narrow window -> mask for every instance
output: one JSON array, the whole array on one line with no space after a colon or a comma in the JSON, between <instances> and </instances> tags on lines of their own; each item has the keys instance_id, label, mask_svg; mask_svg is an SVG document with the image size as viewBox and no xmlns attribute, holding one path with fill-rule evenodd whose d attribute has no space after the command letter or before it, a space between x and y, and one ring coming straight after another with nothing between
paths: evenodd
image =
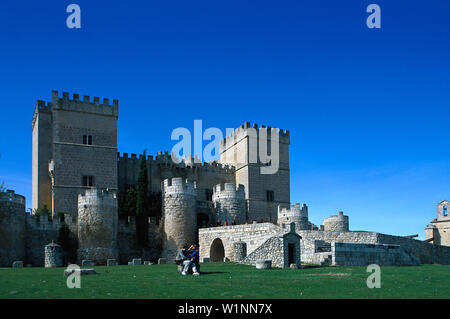
<instances>
[{"instance_id":1,"label":"narrow window","mask_svg":"<svg viewBox=\"0 0 450 319\"><path fill-rule=\"evenodd\" d=\"M447 205L444 205L443 208L443 214L444 216L448 216L448 212Z\"/></svg>"},{"instance_id":2,"label":"narrow window","mask_svg":"<svg viewBox=\"0 0 450 319\"><path fill-rule=\"evenodd\" d=\"M87 144L87 136L85 135L83 135L83 144Z\"/></svg>"},{"instance_id":3,"label":"narrow window","mask_svg":"<svg viewBox=\"0 0 450 319\"><path fill-rule=\"evenodd\" d=\"M274 191L269 191L271 190L267 191L266 195L267 201L271 201L270 202L274 201Z\"/></svg>"},{"instance_id":4,"label":"narrow window","mask_svg":"<svg viewBox=\"0 0 450 319\"><path fill-rule=\"evenodd\" d=\"M90 134L88 137L88 145L92 145L92 137Z\"/></svg>"},{"instance_id":5,"label":"narrow window","mask_svg":"<svg viewBox=\"0 0 450 319\"><path fill-rule=\"evenodd\" d=\"M83 176L82 183L83 186L88 187L89 187L93 186L94 178L93 176Z\"/></svg>"}]
</instances>

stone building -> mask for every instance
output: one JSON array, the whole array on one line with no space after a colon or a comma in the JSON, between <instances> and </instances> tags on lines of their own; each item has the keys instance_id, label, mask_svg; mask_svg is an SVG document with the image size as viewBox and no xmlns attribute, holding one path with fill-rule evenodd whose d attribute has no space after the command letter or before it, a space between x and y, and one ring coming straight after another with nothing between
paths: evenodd
<instances>
[{"instance_id":1,"label":"stone building","mask_svg":"<svg viewBox=\"0 0 450 319\"><path fill-rule=\"evenodd\" d=\"M445 200L437 204L437 217L430 222L425 229L425 240L432 243L440 245L450 246L450 215L448 214L448 210L450 206L450 201Z\"/></svg>"}]
</instances>

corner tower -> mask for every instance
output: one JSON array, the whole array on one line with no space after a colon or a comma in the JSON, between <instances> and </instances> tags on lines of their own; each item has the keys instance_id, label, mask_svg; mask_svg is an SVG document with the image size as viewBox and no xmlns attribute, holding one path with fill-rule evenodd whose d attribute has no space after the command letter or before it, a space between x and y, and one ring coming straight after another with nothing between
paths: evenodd
<instances>
[{"instance_id":1,"label":"corner tower","mask_svg":"<svg viewBox=\"0 0 450 319\"><path fill-rule=\"evenodd\" d=\"M38 101L33 120L33 208L39 208L46 204L51 210L52 214L59 212L77 214L77 208L78 194L82 194L87 189L91 187L107 188L111 190L117 190L117 135L118 101L114 100L111 106L109 99L104 98L102 104L97 96L91 101L89 96L84 96L81 101L78 94L73 94L73 98L69 99L69 93L63 92L60 98L57 91L52 91L52 101L48 103Z\"/></svg>"}]
</instances>

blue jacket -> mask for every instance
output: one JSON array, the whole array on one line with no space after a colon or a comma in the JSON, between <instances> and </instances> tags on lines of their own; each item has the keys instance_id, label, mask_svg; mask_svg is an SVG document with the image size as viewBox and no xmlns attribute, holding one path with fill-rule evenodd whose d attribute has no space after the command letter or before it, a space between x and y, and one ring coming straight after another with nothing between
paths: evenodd
<instances>
[{"instance_id":1,"label":"blue jacket","mask_svg":"<svg viewBox=\"0 0 450 319\"><path fill-rule=\"evenodd\" d=\"M193 262L198 264L199 262L199 251L197 250L193 252L189 255L188 259L189 257L189 259L193 258Z\"/></svg>"}]
</instances>

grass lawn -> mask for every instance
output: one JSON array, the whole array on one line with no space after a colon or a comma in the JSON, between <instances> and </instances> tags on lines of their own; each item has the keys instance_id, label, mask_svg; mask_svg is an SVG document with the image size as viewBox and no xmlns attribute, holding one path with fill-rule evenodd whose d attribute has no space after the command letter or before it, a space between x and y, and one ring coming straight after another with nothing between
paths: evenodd
<instances>
[{"instance_id":1,"label":"grass lawn","mask_svg":"<svg viewBox=\"0 0 450 319\"><path fill-rule=\"evenodd\" d=\"M7 268L0 269L0 298L156 298L318 298L450 298L450 266L426 265L411 267L381 267L381 289L368 289L366 283L368 274L365 267L326 267L318 268L257 270L253 267L231 263L206 263L201 266L202 275L198 277L177 274L175 265L129 266L120 266L112 267L100 266L94 267L98 274L81 277L81 289L67 289L66 279L63 275L64 268L23 268L19 269Z\"/></svg>"}]
</instances>

